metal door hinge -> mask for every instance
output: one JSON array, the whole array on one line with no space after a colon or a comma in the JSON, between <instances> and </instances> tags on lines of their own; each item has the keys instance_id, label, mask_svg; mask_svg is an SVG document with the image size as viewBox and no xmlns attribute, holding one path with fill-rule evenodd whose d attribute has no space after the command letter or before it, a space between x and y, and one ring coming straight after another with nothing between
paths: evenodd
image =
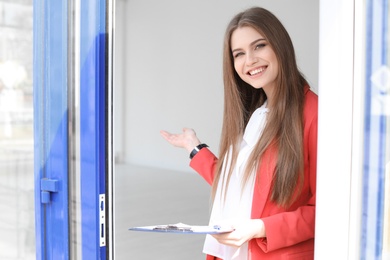
<instances>
[{"instance_id":1,"label":"metal door hinge","mask_svg":"<svg viewBox=\"0 0 390 260\"><path fill-rule=\"evenodd\" d=\"M105 213L106 209L105 200L105 194L100 194L99 197L99 221L100 239L100 247L102 247L106 246L106 220Z\"/></svg>"},{"instance_id":2,"label":"metal door hinge","mask_svg":"<svg viewBox=\"0 0 390 260\"><path fill-rule=\"evenodd\" d=\"M45 178L43 179L41 179L41 203L45 204L50 203L51 199L51 193L56 192L58 192L59 188L59 182L60 181L51 179Z\"/></svg>"}]
</instances>

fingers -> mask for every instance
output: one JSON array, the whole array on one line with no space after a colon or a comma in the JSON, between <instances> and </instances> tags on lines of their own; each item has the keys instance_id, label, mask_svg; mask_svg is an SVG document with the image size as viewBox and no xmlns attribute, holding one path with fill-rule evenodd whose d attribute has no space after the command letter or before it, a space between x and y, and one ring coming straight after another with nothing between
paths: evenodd
<instances>
[{"instance_id":1,"label":"fingers","mask_svg":"<svg viewBox=\"0 0 390 260\"><path fill-rule=\"evenodd\" d=\"M234 229L232 232L216 234L212 235L219 243L235 247L238 247L242 245L239 241L240 240L237 236L236 228L233 223L236 221L229 219L224 219L226 220L222 220L218 221L218 225L223 226L230 226ZM245 242L244 240L243 244Z\"/></svg>"},{"instance_id":2,"label":"fingers","mask_svg":"<svg viewBox=\"0 0 390 260\"><path fill-rule=\"evenodd\" d=\"M194 129L184 127L182 130L184 134L191 134L196 135L195 131L194 130Z\"/></svg>"},{"instance_id":3,"label":"fingers","mask_svg":"<svg viewBox=\"0 0 390 260\"><path fill-rule=\"evenodd\" d=\"M239 247L243 245L247 240L237 232L235 231L231 231L233 232L227 233L212 235L219 243L230 246L235 247Z\"/></svg>"},{"instance_id":4,"label":"fingers","mask_svg":"<svg viewBox=\"0 0 390 260\"><path fill-rule=\"evenodd\" d=\"M164 130L160 130L160 134L166 139L171 139L180 135L182 134L173 134L169 132ZM192 134L196 135L195 131L193 129L189 128L183 128L182 130L183 134L189 135Z\"/></svg>"},{"instance_id":5,"label":"fingers","mask_svg":"<svg viewBox=\"0 0 390 260\"><path fill-rule=\"evenodd\" d=\"M173 134L163 130L161 130L160 133L161 136L171 144L175 146L180 146L181 140L182 139L181 134Z\"/></svg>"},{"instance_id":6,"label":"fingers","mask_svg":"<svg viewBox=\"0 0 390 260\"><path fill-rule=\"evenodd\" d=\"M196 135L195 131L193 129L189 128L183 128L183 133L173 134L167 131L163 130L160 131L161 136L171 144L177 147L180 147L185 149L189 152L191 152L193 148L200 144L200 142Z\"/></svg>"},{"instance_id":7,"label":"fingers","mask_svg":"<svg viewBox=\"0 0 390 260\"><path fill-rule=\"evenodd\" d=\"M164 130L162 130L161 129L160 134L164 139L168 140L172 134Z\"/></svg>"},{"instance_id":8,"label":"fingers","mask_svg":"<svg viewBox=\"0 0 390 260\"><path fill-rule=\"evenodd\" d=\"M265 227L263 221L260 219L252 219L248 220L244 220L232 222L231 226L234 227L234 231L229 233L220 234L212 235L219 243L231 246L238 247L245 243L245 242L250 240L254 238L266 237Z\"/></svg>"}]
</instances>

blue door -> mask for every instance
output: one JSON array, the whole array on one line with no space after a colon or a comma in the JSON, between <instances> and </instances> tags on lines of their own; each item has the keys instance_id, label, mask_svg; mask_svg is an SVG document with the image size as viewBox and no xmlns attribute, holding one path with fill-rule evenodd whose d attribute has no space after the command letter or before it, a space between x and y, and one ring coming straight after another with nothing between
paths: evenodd
<instances>
[{"instance_id":1,"label":"blue door","mask_svg":"<svg viewBox=\"0 0 390 260\"><path fill-rule=\"evenodd\" d=\"M113 5L112 1L74 0L35 0L34 6L34 158L37 259L112 259L112 231L110 222L112 218L112 162L111 111L112 32L112 15Z\"/></svg>"}]
</instances>

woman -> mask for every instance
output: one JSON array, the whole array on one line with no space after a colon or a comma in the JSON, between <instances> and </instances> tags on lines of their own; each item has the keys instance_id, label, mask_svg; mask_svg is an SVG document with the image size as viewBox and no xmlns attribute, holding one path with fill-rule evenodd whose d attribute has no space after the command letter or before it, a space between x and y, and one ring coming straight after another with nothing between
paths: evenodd
<instances>
[{"instance_id":1,"label":"woman","mask_svg":"<svg viewBox=\"0 0 390 260\"><path fill-rule=\"evenodd\" d=\"M215 235L206 237L203 252L207 254L207 259L314 259L315 198L316 190L317 132L317 97L311 90L297 67L293 45L287 32L278 19L270 12L262 8L254 7L236 15L229 24L225 33L223 65L224 75L224 113L219 158L213 155L206 145L201 143L192 129L184 128L182 133L176 135L161 130L161 135L174 146L185 148L190 154L190 166L212 185L213 207L209 224L227 224L235 228L233 232Z\"/></svg>"}]
</instances>

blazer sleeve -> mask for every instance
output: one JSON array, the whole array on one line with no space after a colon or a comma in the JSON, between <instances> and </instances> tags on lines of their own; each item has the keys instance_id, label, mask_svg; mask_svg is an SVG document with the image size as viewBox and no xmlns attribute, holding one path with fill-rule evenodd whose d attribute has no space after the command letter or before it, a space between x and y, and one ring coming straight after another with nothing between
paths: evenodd
<instances>
[{"instance_id":1,"label":"blazer sleeve","mask_svg":"<svg viewBox=\"0 0 390 260\"><path fill-rule=\"evenodd\" d=\"M280 213L263 218L262 219L264 223L266 231L266 238L257 239L257 244L261 247L264 252L268 252L277 249L294 245L307 240L314 238L315 228L315 216L316 194L316 180L317 158L317 139L318 117L317 113L314 112L311 117L305 128L306 135L304 140L308 163L305 163L305 178L309 179L306 185L309 185L309 192L302 205L298 205L295 210ZM314 108L313 110L316 111L315 103L313 104Z\"/></svg>"},{"instance_id":2,"label":"blazer sleeve","mask_svg":"<svg viewBox=\"0 0 390 260\"><path fill-rule=\"evenodd\" d=\"M190 162L190 167L191 167L197 172L211 185L212 185L214 179L216 166L218 158L208 149L207 148L203 148L196 154Z\"/></svg>"}]
</instances>

